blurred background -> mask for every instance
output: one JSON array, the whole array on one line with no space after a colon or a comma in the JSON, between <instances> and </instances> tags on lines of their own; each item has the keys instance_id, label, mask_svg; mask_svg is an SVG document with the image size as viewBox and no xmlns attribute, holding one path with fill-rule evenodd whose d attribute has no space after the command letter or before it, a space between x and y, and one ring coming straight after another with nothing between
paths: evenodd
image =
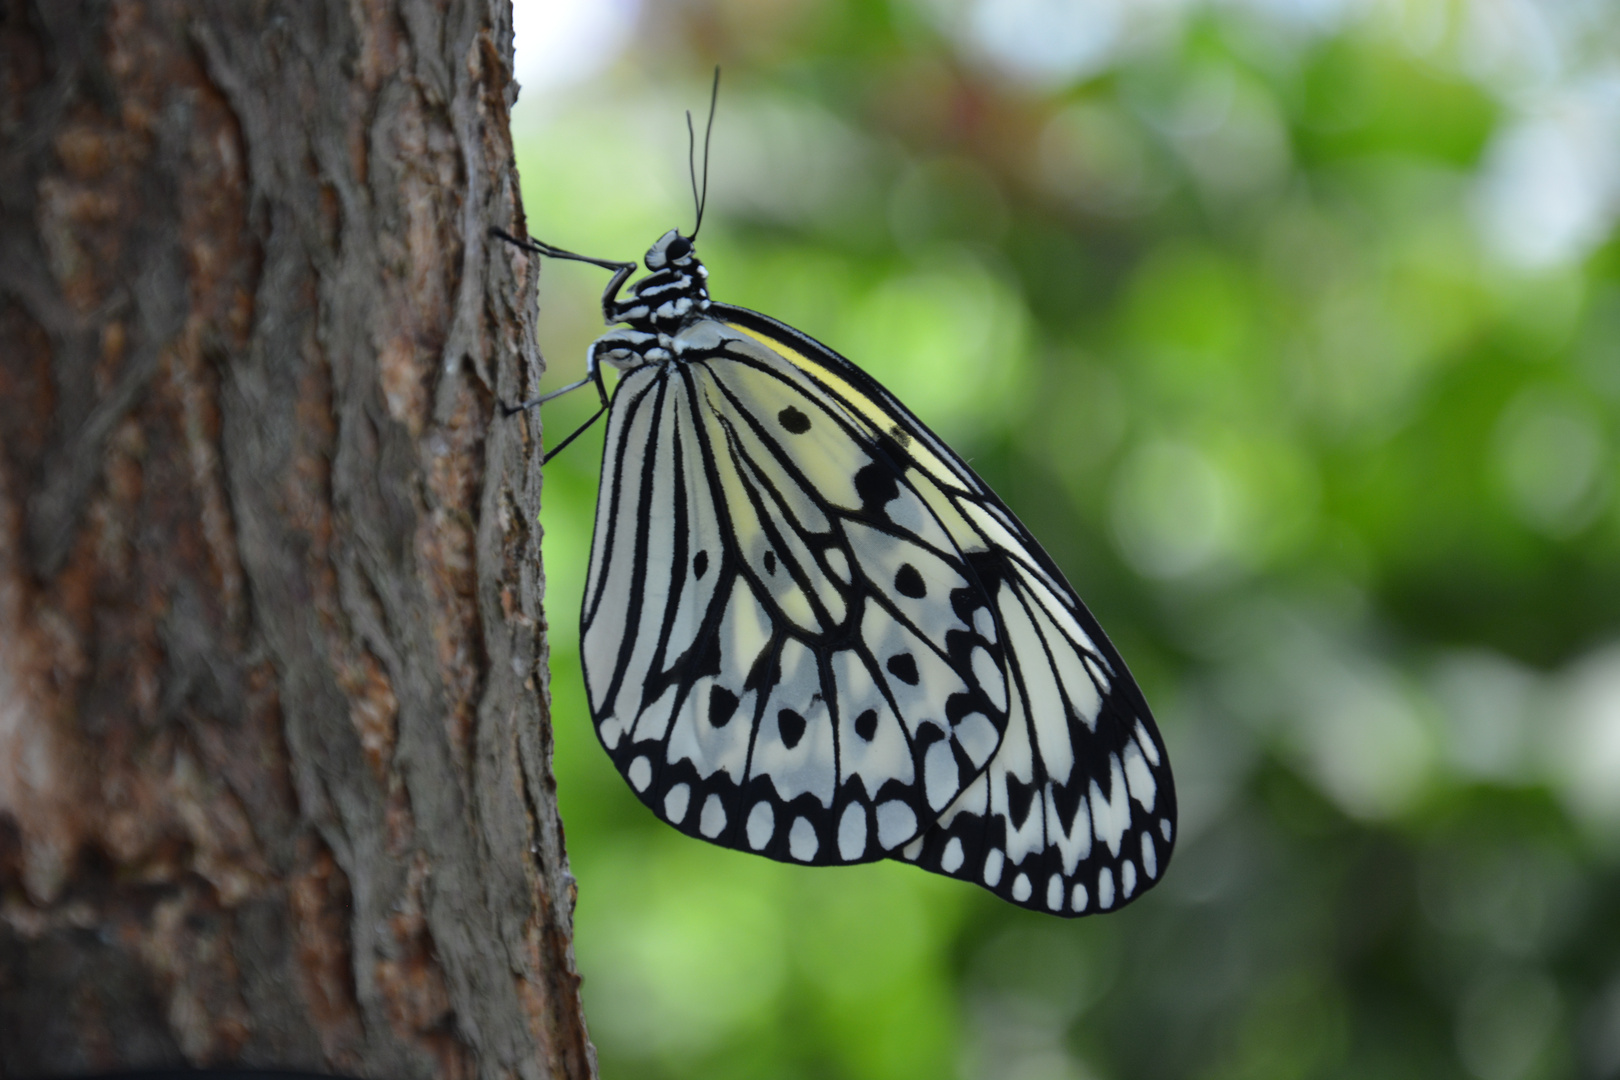
<instances>
[{"instance_id":1,"label":"blurred background","mask_svg":"<svg viewBox=\"0 0 1620 1080\"><path fill-rule=\"evenodd\" d=\"M559 793L578 890L577 956L605 1077L1001 1078L1620 1077L1620 7L1607 0L713 0L518 0L518 153L532 234L593 256L635 259L668 227L692 228L683 110L704 116L713 65L724 66L702 251L716 298L761 310L809 332L866 367L959 450L1041 539L1111 635L1145 689L1172 753L1183 813L1177 854L1162 885L1123 913L1071 922L1020 911L979 889L894 864L835 870L792 868L687 840L643 810L596 743L583 700L576 635L601 446L601 425L547 467L544 514ZM539 289L548 388L577 378L599 323L600 270L548 262ZM549 442L590 414L588 391L546 408Z\"/></svg>"}]
</instances>

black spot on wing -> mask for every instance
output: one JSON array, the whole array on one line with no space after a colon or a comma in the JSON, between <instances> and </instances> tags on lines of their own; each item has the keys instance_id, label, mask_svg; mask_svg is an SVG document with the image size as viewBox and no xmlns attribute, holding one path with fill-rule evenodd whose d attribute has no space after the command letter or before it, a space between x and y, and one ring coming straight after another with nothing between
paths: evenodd
<instances>
[{"instance_id":1,"label":"black spot on wing","mask_svg":"<svg viewBox=\"0 0 1620 1080\"><path fill-rule=\"evenodd\" d=\"M899 489L896 477L889 467L873 462L858 470L854 479L856 491L862 502L862 509L872 513L878 513L886 503L898 497Z\"/></svg>"},{"instance_id":2,"label":"black spot on wing","mask_svg":"<svg viewBox=\"0 0 1620 1080\"><path fill-rule=\"evenodd\" d=\"M767 574L774 575L777 565L777 560L774 551L769 550L764 553L763 560Z\"/></svg>"},{"instance_id":3,"label":"black spot on wing","mask_svg":"<svg viewBox=\"0 0 1620 1080\"><path fill-rule=\"evenodd\" d=\"M1068 784L1054 784L1052 794L1060 825L1066 833L1072 829L1079 803L1085 795L1085 787L1078 777Z\"/></svg>"},{"instance_id":4,"label":"black spot on wing","mask_svg":"<svg viewBox=\"0 0 1620 1080\"><path fill-rule=\"evenodd\" d=\"M783 745L790 750L796 747L806 731L807 723L804 717L791 709L783 709L778 713L777 722Z\"/></svg>"},{"instance_id":5,"label":"black spot on wing","mask_svg":"<svg viewBox=\"0 0 1620 1080\"><path fill-rule=\"evenodd\" d=\"M908 652L897 654L889 658L886 664L887 670L896 678L907 685L916 686L921 679L915 658Z\"/></svg>"},{"instance_id":6,"label":"black spot on wing","mask_svg":"<svg viewBox=\"0 0 1620 1080\"><path fill-rule=\"evenodd\" d=\"M707 551L698 551L693 559L693 571L696 578L699 579L703 578L707 570L709 561Z\"/></svg>"},{"instance_id":7,"label":"black spot on wing","mask_svg":"<svg viewBox=\"0 0 1620 1080\"><path fill-rule=\"evenodd\" d=\"M1028 818L1035 793L1035 785L1023 783L1015 776L1008 772L1006 779L1009 817L1015 829L1021 829Z\"/></svg>"},{"instance_id":8,"label":"black spot on wing","mask_svg":"<svg viewBox=\"0 0 1620 1080\"><path fill-rule=\"evenodd\" d=\"M908 598L921 599L926 595L926 585L920 573L915 566L909 563L903 563L897 572L894 581L894 585L897 591Z\"/></svg>"},{"instance_id":9,"label":"black spot on wing","mask_svg":"<svg viewBox=\"0 0 1620 1080\"><path fill-rule=\"evenodd\" d=\"M715 727L725 727L735 713L739 703L737 695L726 687L714 686L711 691L709 702L708 718L711 725Z\"/></svg>"},{"instance_id":10,"label":"black spot on wing","mask_svg":"<svg viewBox=\"0 0 1620 1080\"><path fill-rule=\"evenodd\" d=\"M787 431L794 434L802 434L808 431L811 426L810 418L803 412L791 405L782 409L778 414L778 420Z\"/></svg>"},{"instance_id":11,"label":"black spot on wing","mask_svg":"<svg viewBox=\"0 0 1620 1080\"><path fill-rule=\"evenodd\" d=\"M855 719L854 728L857 735L862 739L869 742L875 737L878 718L876 711L872 709L866 709Z\"/></svg>"}]
</instances>

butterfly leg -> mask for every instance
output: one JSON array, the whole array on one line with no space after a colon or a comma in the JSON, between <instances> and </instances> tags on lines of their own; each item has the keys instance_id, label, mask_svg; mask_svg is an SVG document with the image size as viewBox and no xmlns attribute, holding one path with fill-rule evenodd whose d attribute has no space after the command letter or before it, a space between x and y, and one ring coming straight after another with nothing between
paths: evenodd
<instances>
[{"instance_id":1,"label":"butterfly leg","mask_svg":"<svg viewBox=\"0 0 1620 1080\"><path fill-rule=\"evenodd\" d=\"M607 260L581 255L537 241L520 239L498 228L491 228L492 235L523 250L554 258L585 263L614 271L614 275L604 290L602 300L604 318L608 326L623 321L623 313L635 305L618 300L617 295L624 284L637 268L638 263ZM583 380L576 387L584 384Z\"/></svg>"},{"instance_id":2,"label":"butterfly leg","mask_svg":"<svg viewBox=\"0 0 1620 1080\"><path fill-rule=\"evenodd\" d=\"M588 355L587 375L580 380L517 405L502 405L506 416L510 416L541 405L590 384L596 387L600 404L598 410L578 428L545 454L542 460L542 465L549 461L598 420L609 406L609 398L598 362L596 348L594 344Z\"/></svg>"},{"instance_id":3,"label":"butterfly leg","mask_svg":"<svg viewBox=\"0 0 1620 1080\"><path fill-rule=\"evenodd\" d=\"M594 382L599 396L599 408L581 425L559 443L546 452L542 459L542 466L548 462L588 429L602 416L609 406L609 399L593 349L588 364L589 372L584 380L546 395L536 400L535 405L577 388L588 382Z\"/></svg>"}]
</instances>

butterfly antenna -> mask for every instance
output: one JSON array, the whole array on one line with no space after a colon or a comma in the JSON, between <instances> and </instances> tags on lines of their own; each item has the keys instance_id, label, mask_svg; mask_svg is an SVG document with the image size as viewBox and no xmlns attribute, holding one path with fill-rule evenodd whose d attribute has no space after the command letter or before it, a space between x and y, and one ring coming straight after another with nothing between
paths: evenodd
<instances>
[{"instance_id":1,"label":"butterfly antenna","mask_svg":"<svg viewBox=\"0 0 1620 1080\"><path fill-rule=\"evenodd\" d=\"M709 169L710 147L717 103L720 69L718 64L715 69L709 114L706 127L702 184L700 193L695 164L695 134L690 111L686 114L689 136L689 169L697 212L693 233L689 238L695 240L701 226L706 206Z\"/></svg>"}]
</instances>

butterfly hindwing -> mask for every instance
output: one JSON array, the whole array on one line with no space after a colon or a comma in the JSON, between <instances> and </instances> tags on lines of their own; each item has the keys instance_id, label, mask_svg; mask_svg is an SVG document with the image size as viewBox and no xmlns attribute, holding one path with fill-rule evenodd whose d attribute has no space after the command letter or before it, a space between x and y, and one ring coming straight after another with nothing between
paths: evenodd
<instances>
[{"instance_id":1,"label":"butterfly hindwing","mask_svg":"<svg viewBox=\"0 0 1620 1080\"><path fill-rule=\"evenodd\" d=\"M710 319L683 330L686 364L638 367L623 377L614 397L605 449L598 520L582 616L582 649L591 711L604 746L643 801L678 828L717 843L801 863L845 863L877 859L916 839L983 772L1007 724L1007 700L985 691L982 675L1005 664L984 591L955 540L908 477L908 459L773 350Z\"/></svg>"},{"instance_id":2,"label":"butterfly hindwing","mask_svg":"<svg viewBox=\"0 0 1620 1080\"><path fill-rule=\"evenodd\" d=\"M919 494L971 572L986 604L975 611L978 634L1001 664L981 664L974 676L993 706L1006 710L1010 721L985 771L919 836L896 854L931 870L974 882L1023 907L1070 916L1114 909L1132 900L1159 879L1174 847L1176 820L1175 794L1164 747L1141 693L1102 630L1037 542L963 462L867 374L807 336L755 312L715 305L717 316L750 334L837 401L847 416L876 440L887 436L902 484Z\"/></svg>"}]
</instances>

